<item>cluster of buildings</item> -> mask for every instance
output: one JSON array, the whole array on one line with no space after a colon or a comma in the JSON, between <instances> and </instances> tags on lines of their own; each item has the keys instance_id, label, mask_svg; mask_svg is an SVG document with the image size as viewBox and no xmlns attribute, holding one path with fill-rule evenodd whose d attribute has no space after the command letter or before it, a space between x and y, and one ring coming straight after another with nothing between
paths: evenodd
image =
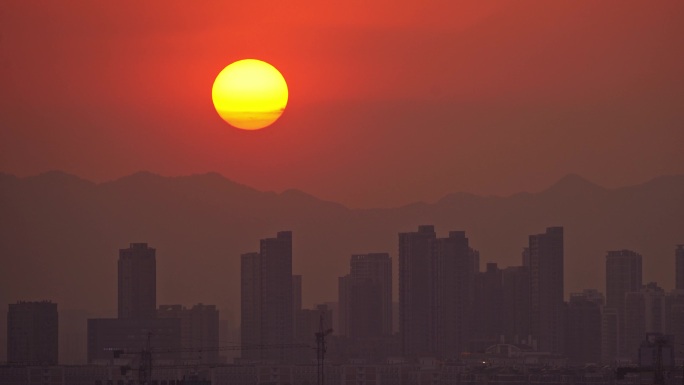
<instances>
[{"instance_id":1,"label":"cluster of buildings","mask_svg":"<svg viewBox=\"0 0 684 385\"><path fill-rule=\"evenodd\" d=\"M87 365L57 367L58 321L57 304L50 302L20 302L8 306L8 364L0 367L0 377L6 383L27 384L33 370L57 370L54 383L97 383L107 380L125 382L154 366L153 378L167 378L159 384L175 384L191 372L215 383L313 383L317 379L314 365L322 345L316 345L315 334L334 329L326 338L327 368L335 383L346 383L352 377L366 384L442 384L448 376L460 384L478 376L518 376L524 384L531 376L551 374L535 372L531 368L635 363L647 332L668 335L675 345L684 343L684 245L678 245L675 252L676 288L668 293L655 283L642 283L642 256L630 250L609 251L606 256L606 296L594 288L571 294L566 302L564 292L564 240L562 227L548 227L544 233L530 235L519 265L501 268L495 263L486 263L484 271L480 271L480 256L463 231L450 231L446 237L438 237L433 225L425 225L398 235L398 303L392 300L393 287L392 260L388 252L351 255L348 273L338 279L338 299L306 309L302 305L302 276L292 274L292 232L282 231L274 237L260 240L259 251L241 254L241 322L239 347L219 345L219 312L214 305L156 305L156 251L144 243L135 243L120 251L118 263L118 318L87 320ZM218 353L225 349L239 349L241 357L228 364ZM490 367L515 368L515 372L487 373L484 369Z\"/></svg>"},{"instance_id":2,"label":"cluster of buildings","mask_svg":"<svg viewBox=\"0 0 684 385\"><path fill-rule=\"evenodd\" d=\"M317 305L312 309L301 308L301 276L291 275L292 237L290 232L279 232L275 238L261 240L260 251L242 255L241 265L242 297L242 343L247 345L280 346L279 352L264 350L243 352L243 360L277 359L283 362L292 362L292 343L312 343L314 333L332 326L335 331L330 337L328 355L331 362L382 363L397 357L409 361L432 356L444 361L462 361L470 356L493 350L513 351L520 357L540 356L562 358L571 364L609 364L638 362L639 349L647 334L656 333L670 335L675 344L684 344L684 245L678 245L675 251L676 288L667 293L655 283L642 284L642 256L630 250L608 251L606 257L606 295L593 288L570 294L567 302L564 291L564 236L562 227L549 227L543 233L530 235L527 246L523 248L520 265L501 268L495 263L487 263L484 271L480 271L480 253L472 247L464 231L450 231L446 237L438 237L433 226L425 225L412 232L400 233L398 237L398 303L392 303L392 259L387 252L351 255L348 274L338 278L338 301ZM311 354L296 354L297 358L311 358ZM675 349L679 360L683 357L679 349ZM392 327L397 317L399 327Z\"/></svg>"}]
</instances>

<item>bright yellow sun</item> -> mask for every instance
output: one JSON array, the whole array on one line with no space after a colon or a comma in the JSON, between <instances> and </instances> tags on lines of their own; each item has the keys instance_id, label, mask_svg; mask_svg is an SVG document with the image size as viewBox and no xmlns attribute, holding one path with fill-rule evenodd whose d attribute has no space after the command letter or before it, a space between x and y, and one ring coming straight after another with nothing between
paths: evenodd
<instances>
[{"instance_id":1,"label":"bright yellow sun","mask_svg":"<svg viewBox=\"0 0 684 385\"><path fill-rule=\"evenodd\" d=\"M284 78L276 68L266 62L254 59L245 59L233 63L224 68L215 79L212 89L212 98L214 106L221 118L234 127L247 130L257 130L268 126L276 121L282 114L287 104L288 98L288 89Z\"/></svg>"}]
</instances>

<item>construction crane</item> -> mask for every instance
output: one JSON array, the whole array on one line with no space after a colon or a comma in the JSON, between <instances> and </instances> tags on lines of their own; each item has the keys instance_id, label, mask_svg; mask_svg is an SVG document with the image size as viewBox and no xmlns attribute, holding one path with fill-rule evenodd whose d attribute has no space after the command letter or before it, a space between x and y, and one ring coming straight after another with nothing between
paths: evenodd
<instances>
[{"instance_id":1,"label":"construction crane","mask_svg":"<svg viewBox=\"0 0 684 385\"><path fill-rule=\"evenodd\" d=\"M325 369L324 364L325 358L325 354L327 350L326 345L326 337L333 332L333 328L324 329L324 318L322 313L319 319L319 331L315 334L317 346L317 381L318 385L324 385L324 371Z\"/></svg>"},{"instance_id":2,"label":"construction crane","mask_svg":"<svg viewBox=\"0 0 684 385\"><path fill-rule=\"evenodd\" d=\"M648 348L654 348L652 365L646 366L642 365L635 367L618 367L616 370L616 379L623 380L628 373L653 373L653 385L665 385L666 373L670 371L665 368L664 354L669 351L671 354L672 350L672 342L664 336L655 333L647 337L647 339L640 349L640 357L641 355L641 349ZM648 344L647 346L643 345Z\"/></svg>"}]
</instances>

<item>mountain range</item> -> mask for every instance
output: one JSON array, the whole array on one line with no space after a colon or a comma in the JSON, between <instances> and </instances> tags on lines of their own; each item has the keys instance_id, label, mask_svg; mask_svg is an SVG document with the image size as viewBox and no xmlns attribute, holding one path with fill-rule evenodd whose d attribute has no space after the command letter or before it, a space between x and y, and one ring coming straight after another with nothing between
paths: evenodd
<instances>
[{"instance_id":1,"label":"mountain range","mask_svg":"<svg viewBox=\"0 0 684 385\"><path fill-rule=\"evenodd\" d=\"M674 245L684 242L684 175L659 177L642 184L614 189L603 188L576 175L568 175L544 191L503 196L481 196L457 192L432 203L416 203L389 209L351 209L337 203L324 201L298 190L264 192L236 183L216 173L178 177L165 177L145 172L98 184L62 172L54 171L31 177L18 177L0 173L0 306L19 300L49 299L58 302L60 309L81 309L93 316L116 316L117 251L134 242L146 242L157 250L157 282L158 304L192 304L200 302L219 305L223 318L237 319L239 311L240 253L258 251L260 238L272 237L280 230L293 230L293 273L303 275L304 304L337 300L337 277L347 273L351 253L390 252L396 273L398 232L416 231L418 225L434 223L439 236L446 236L449 230L465 230L472 246L481 252L481 263L496 262L501 266L521 265L521 252L531 234L542 233L549 225L565 227L565 294L590 287L605 291L605 251L630 248L644 255L644 281L656 280L667 289L674 287Z\"/></svg>"}]
</instances>

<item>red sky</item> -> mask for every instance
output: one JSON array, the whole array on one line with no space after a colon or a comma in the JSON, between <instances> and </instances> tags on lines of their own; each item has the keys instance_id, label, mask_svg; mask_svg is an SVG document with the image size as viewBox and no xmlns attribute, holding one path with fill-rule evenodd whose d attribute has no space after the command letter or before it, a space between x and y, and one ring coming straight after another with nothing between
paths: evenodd
<instances>
[{"instance_id":1,"label":"red sky","mask_svg":"<svg viewBox=\"0 0 684 385\"><path fill-rule=\"evenodd\" d=\"M190 3L185 1L106 2L88 1L4 1L0 7L0 171L26 176L57 168L98 182L145 170L169 176L216 171L234 180L264 190L298 189L354 207L391 206L418 200L432 201L452 191L494 194L541 190L567 173L576 173L607 187L638 183L659 175L684 173L684 1L345 1L243 1ZM290 87L290 105L276 124L256 133L231 128L218 117L211 103L211 84L222 67L242 58L259 58L279 67Z\"/></svg>"}]
</instances>

